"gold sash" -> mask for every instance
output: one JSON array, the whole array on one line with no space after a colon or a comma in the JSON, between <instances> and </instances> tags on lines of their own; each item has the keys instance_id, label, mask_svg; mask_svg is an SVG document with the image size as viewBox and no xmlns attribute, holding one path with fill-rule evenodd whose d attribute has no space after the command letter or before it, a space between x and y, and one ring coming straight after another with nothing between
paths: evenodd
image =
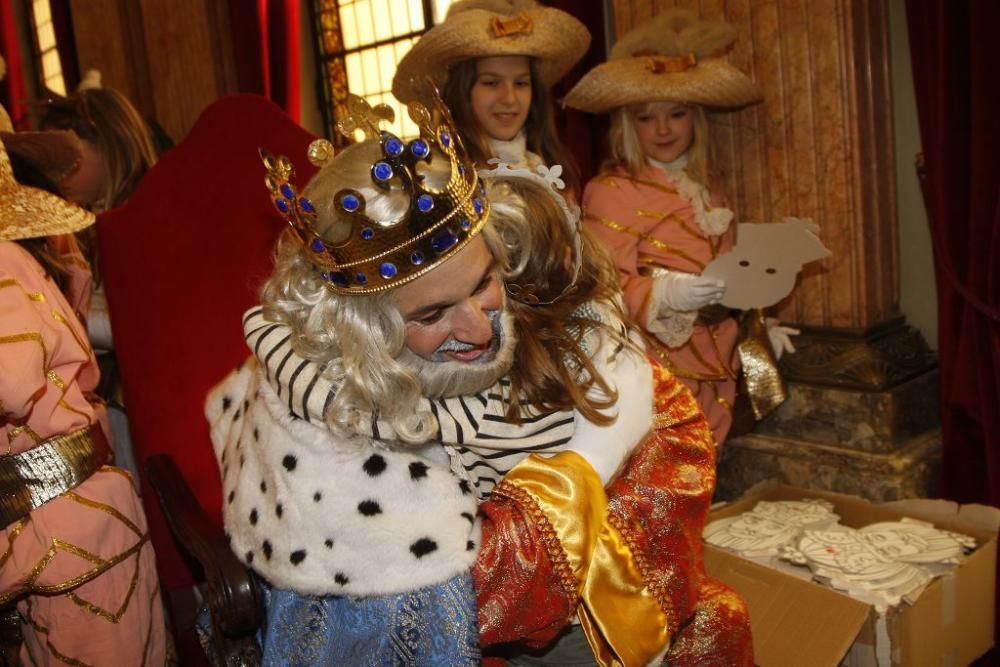
<instances>
[{"instance_id":1,"label":"gold sash","mask_svg":"<svg viewBox=\"0 0 1000 667\"><path fill-rule=\"evenodd\" d=\"M31 449L16 455L0 457L0 526L5 528L51 500L83 483L111 458L111 452L100 426L92 425L68 434L50 438Z\"/></svg>"}]
</instances>

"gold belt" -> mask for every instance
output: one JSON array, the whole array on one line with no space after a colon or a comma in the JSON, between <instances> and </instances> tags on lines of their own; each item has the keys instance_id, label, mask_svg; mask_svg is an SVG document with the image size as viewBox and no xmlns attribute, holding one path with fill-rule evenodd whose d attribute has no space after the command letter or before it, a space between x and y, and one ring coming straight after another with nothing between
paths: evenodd
<instances>
[{"instance_id":1,"label":"gold belt","mask_svg":"<svg viewBox=\"0 0 1000 667\"><path fill-rule=\"evenodd\" d=\"M111 459L111 452L101 427L94 424L66 435L52 437L31 449L16 455L0 457L0 527L5 528L56 497L80 485Z\"/></svg>"}]
</instances>

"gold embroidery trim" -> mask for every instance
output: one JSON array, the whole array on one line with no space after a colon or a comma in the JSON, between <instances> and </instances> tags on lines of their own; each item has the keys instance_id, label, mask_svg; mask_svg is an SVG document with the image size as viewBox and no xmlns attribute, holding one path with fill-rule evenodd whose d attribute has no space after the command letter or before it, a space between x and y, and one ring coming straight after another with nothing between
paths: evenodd
<instances>
[{"instance_id":1,"label":"gold embroidery trim","mask_svg":"<svg viewBox=\"0 0 1000 667\"><path fill-rule=\"evenodd\" d=\"M110 451L100 427L89 426L69 434L51 438L28 450L15 455L0 457L0 526L6 527L53 499L78 486L98 470L110 458Z\"/></svg>"},{"instance_id":2,"label":"gold embroidery trim","mask_svg":"<svg viewBox=\"0 0 1000 667\"><path fill-rule=\"evenodd\" d=\"M118 623L124 614L126 613L138 583L141 567L141 552L136 552L135 557L135 565L130 580L129 587L124 600L117 611L113 612L107 610L96 604L82 598L72 591L67 592L66 595L73 603L95 615L100 617L112 623Z\"/></svg>"},{"instance_id":3,"label":"gold embroidery trim","mask_svg":"<svg viewBox=\"0 0 1000 667\"><path fill-rule=\"evenodd\" d=\"M39 624L31 615L31 602L29 598L28 603L28 613L25 618L35 631L45 637L45 644L53 656L62 663L76 667L91 667L89 664L65 655L58 651L55 647L50 636L50 629ZM33 655L29 655L30 659L37 664L41 664L41 661Z\"/></svg>"},{"instance_id":4,"label":"gold embroidery trim","mask_svg":"<svg viewBox=\"0 0 1000 667\"><path fill-rule=\"evenodd\" d=\"M8 279L0 280L0 289L15 287L19 287L26 297L30 300L38 302L44 302L45 300L44 294L37 292L29 292L22 286L18 280L11 278Z\"/></svg>"},{"instance_id":5,"label":"gold embroidery trim","mask_svg":"<svg viewBox=\"0 0 1000 667\"><path fill-rule=\"evenodd\" d=\"M53 319L65 326L80 348L82 350L86 352L88 357L94 356L89 344L82 341L76 330L66 318L60 312L53 310L52 313Z\"/></svg>"},{"instance_id":6,"label":"gold embroidery trim","mask_svg":"<svg viewBox=\"0 0 1000 667\"><path fill-rule=\"evenodd\" d=\"M87 550L54 537L51 546L33 567L27 581L22 586L0 594L0 606L25 596L37 594L48 595L62 593L73 589L95 578L141 550L149 540L148 533L141 536L140 540L128 549L108 559L103 559ZM73 578L56 584L46 585L36 585L35 583L60 551L77 556L93 564L92 568Z\"/></svg>"},{"instance_id":7,"label":"gold embroidery trim","mask_svg":"<svg viewBox=\"0 0 1000 667\"><path fill-rule=\"evenodd\" d=\"M637 209L636 214L640 217L655 219L661 222L675 222L687 233L695 239L707 242L713 251L713 259L715 255L712 238L708 237L693 228L682 218L673 213L665 214L660 212L643 209ZM717 239L721 239L721 237L713 237Z\"/></svg>"},{"instance_id":8,"label":"gold embroidery trim","mask_svg":"<svg viewBox=\"0 0 1000 667\"><path fill-rule=\"evenodd\" d=\"M650 235L612 220L588 214L584 218L594 221L607 227L615 231L628 234L646 242L656 248L670 254L683 258L697 266L700 269L704 269L705 264L683 252Z\"/></svg>"}]
</instances>

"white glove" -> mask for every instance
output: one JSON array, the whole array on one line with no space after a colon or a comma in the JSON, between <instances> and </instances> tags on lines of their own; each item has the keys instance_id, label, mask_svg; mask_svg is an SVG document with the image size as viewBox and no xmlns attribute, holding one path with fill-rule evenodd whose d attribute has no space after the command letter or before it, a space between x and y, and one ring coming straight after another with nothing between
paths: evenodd
<instances>
[{"instance_id":1,"label":"white glove","mask_svg":"<svg viewBox=\"0 0 1000 667\"><path fill-rule=\"evenodd\" d=\"M627 349L620 352L613 369L604 369L598 363L598 370L604 378L618 393L618 400L615 406L605 411L605 414L616 414L617 418L612 424L602 426L592 423L576 412L574 435L565 448L582 456L592 466L605 486L613 479L634 448L651 429L653 414L653 391L652 372L648 360L640 353Z\"/></svg>"},{"instance_id":2,"label":"white glove","mask_svg":"<svg viewBox=\"0 0 1000 667\"><path fill-rule=\"evenodd\" d=\"M657 276L655 280L659 282L663 296L659 310L667 309L675 311L695 311L704 306L719 303L725 291L725 283L715 278L709 278L694 274L670 271Z\"/></svg>"},{"instance_id":3,"label":"white glove","mask_svg":"<svg viewBox=\"0 0 1000 667\"><path fill-rule=\"evenodd\" d=\"M796 351L791 340L791 336L800 334L800 330L790 327L782 326L778 319L769 317L765 319L766 330L769 340L776 357L779 361L784 352L793 353Z\"/></svg>"}]
</instances>

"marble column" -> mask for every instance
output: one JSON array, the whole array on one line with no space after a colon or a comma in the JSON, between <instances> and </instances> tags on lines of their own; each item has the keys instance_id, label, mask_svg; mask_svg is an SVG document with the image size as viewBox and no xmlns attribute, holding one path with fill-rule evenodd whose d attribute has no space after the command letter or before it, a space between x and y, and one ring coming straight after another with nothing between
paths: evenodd
<instances>
[{"instance_id":1,"label":"marble column","mask_svg":"<svg viewBox=\"0 0 1000 667\"><path fill-rule=\"evenodd\" d=\"M755 482L773 475L793 484L856 493L880 500L928 493L938 449L935 361L922 336L899 315L900 276L887 7L881 0L612 0L613 33L621 35L658 12L673 7L686 7L707 18L726 20L738 27L738 40L728 55L733 64L751 76L763 90L764 103L736 112L712 114L712 134L716 163L723 168L726 193L741 221L777 221L788 215L815 219L833 257L806 267L792 296L778 307L777 316L802 328L795 353L781 362L789 387L790 400L748 434L727 440L720 464L720 496L733 497Z\"/></svg>"}]
</instances>

